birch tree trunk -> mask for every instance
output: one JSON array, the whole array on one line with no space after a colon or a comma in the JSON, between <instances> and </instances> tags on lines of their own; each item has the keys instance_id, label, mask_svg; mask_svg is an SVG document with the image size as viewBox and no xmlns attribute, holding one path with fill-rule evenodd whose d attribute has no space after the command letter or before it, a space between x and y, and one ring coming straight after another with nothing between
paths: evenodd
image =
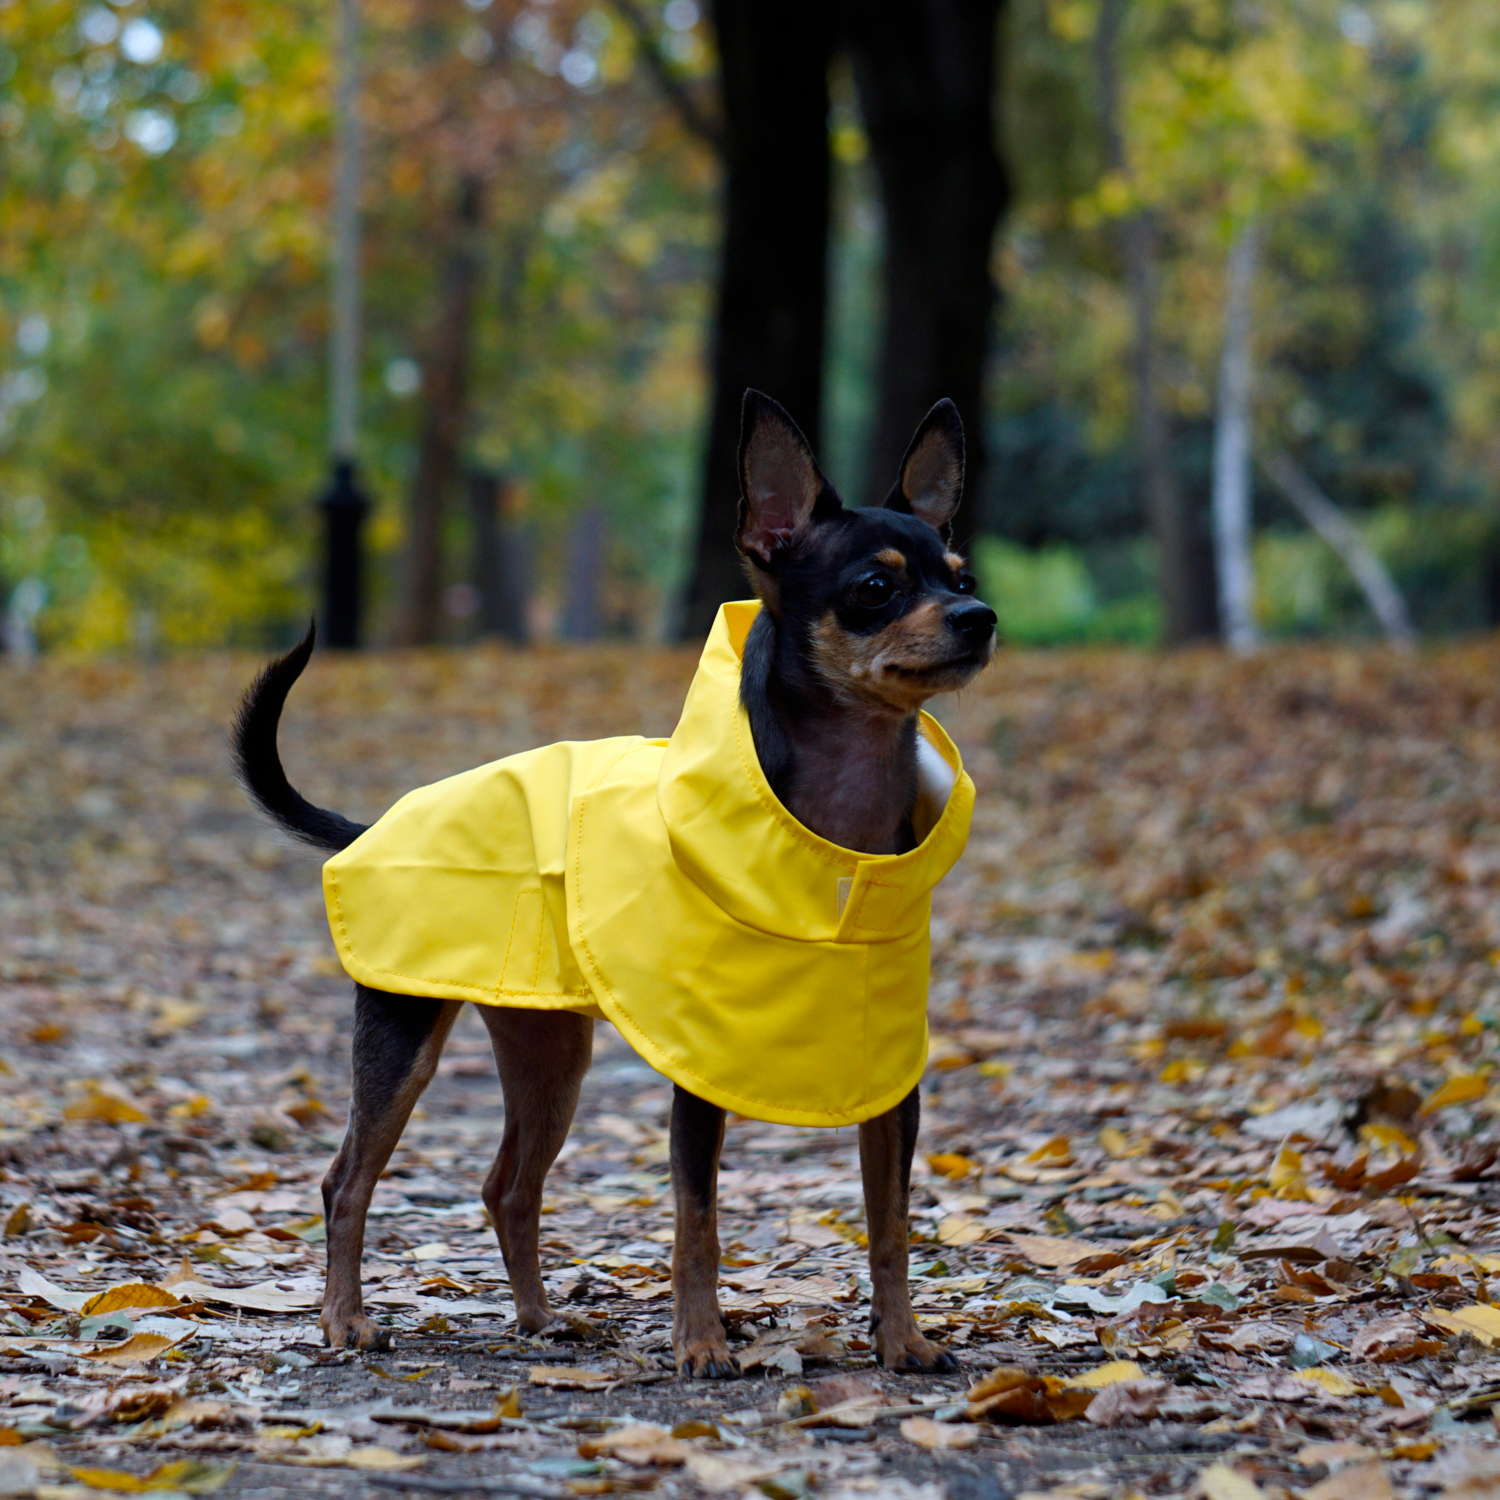
<instances>
[{"instance_id":1,"label":"birch tree trunk","mask_svg":"<svg viewBox=\"0 0 1500 1500\"><path fill-rule=\"evenodd\" d=\"M1338 553L1353 574L1388 639L1409 649L1416 641L1403 598L1383 564L1346 516L1325 496L1309 475L1286 452L1276 451L1266 455L1262 465L1270 478L1314 530Z\"/></svg>"},{"instance_id":2,"label":"birch tree trunk","mask_svg":"<svg viewBox=\"0 0 1500 1500\"><path fill-rule=\"evenodd\" d=\"M1254 650L1258 639L1253 617L1253 573L1251 551L1251 427L1250 406L1252 301L1258 257L1258 225L1253 218L1242 225L1230 249L1227 267L1224 328L1213 453L1213 517L1220 620L1224 639L1232 650L1242 653Z\"/></svg>"}]
</instances>

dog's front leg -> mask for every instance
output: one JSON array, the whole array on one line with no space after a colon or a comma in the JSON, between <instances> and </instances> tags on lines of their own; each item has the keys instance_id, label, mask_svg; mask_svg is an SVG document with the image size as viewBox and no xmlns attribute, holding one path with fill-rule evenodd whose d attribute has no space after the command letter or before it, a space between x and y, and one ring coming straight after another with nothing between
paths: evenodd
<instances>
[{"instance_id":1,"label":"dog's front leg","mask_svg":"<svg viewBox=\"0 0 1500 1500\"><path fill-rule=\"evenodd\" d=\"M720 1254L716 1215L716 1178L725 1125L725 1111L675 1086L670 1127L670 1156L675 1205L675 1227L672 1272L674 1301L673 1348L679 1375L691 1378L721 1378L739 1375L738 1363L730 1353L716 1293Z\"/></svg>"},{"instance_id":2,"label":"dog's front leg","mask_svg":"<svg viewBox=\"0 0 1500 1500\"><path fill-rule=\"evenodd\" d=\"M958 1367L954 1357L919 1333L911 1306L908 1279L909 1196L910 1174L920 1118L920 1097L915 1087L900 1105L860 1125L859 1138L872 1285L871 1331L879 1363L891 1371L935 1373L955 1371Z\"/></svg>"},{"instance_id":3,"label":"dog's front leg","mask_svg":"<svg viewBox=\"0 0 1500 1500\"><path fill-rule=\"evenodd\" d=\"M351 1342L360 1349L389 1347L390 1337L363 1312L361 1264L366 1217L371 1197L417 1101L433 1075L445 1041L462 1004L458 1002L386 993L357 986L353 1049L353 1091L345 1138L322 1183L327 1243L327 1277L320 1321L329 1346L340 1350Z\"/></svg>"}]
</instances>

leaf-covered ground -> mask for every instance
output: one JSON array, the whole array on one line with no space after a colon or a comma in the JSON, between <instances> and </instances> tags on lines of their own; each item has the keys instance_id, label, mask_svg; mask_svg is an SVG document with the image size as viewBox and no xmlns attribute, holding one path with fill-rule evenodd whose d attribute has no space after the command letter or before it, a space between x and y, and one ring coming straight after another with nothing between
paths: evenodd
<instances>
[{"instance_id":1,"label":"leaf-covered ground","mask_svg":"<svg viewBox=\"0 0 1500 1500\"><path fill-rule=\"evenodd\" d=\"M249 658L0 669L0 1494L132 1489L248 1495L507 1492L951 1496L1286 1495L1332 1500L1500 1494L1492 1402L1500 1401L1500 1314L1488 1288L1500 1265L1500 1090L1490 1087L1500 999L1500 645L1401 656L1322 649L1271 652L1252 662L1110 653L1004 657L963 701L942 705L981 792L970 849L936 901L933 1042L912 1220L915 1304L964 1363L960 1377L900 1379L870 1367L855 1136L732 1122L722 1176L725 1305L749 1372L737 1383L684 1386L669 1374L667 1087L606 1027L543 1225L548 1285L566 1319L553 1338L521 1338L476 1189L499 1136L500 1100L481 1025L467 1015L377 1197L365 1258L367 1297L398 1333L387 1355L326 1354L314 1325L322 1256L317 1183L340 1133L351 1005L323 924L315 856L289 847L251 814L226 770L224 730ZM319 659L293 697L282 745L294 778L312 798L368 819L411 785L561 736L670 731L693 658L623 649Z\"/></svg>"}]
</instances>

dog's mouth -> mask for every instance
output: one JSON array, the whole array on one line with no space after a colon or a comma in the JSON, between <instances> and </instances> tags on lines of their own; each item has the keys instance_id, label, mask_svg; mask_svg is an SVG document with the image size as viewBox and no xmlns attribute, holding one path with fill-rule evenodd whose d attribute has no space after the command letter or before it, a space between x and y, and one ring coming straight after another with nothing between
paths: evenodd
<instances>
[{"instance_id":1,"label":"dog's mouth","mask_svg":"<svg viewBox=\"0 0 1500 1500\"><path fill-rule=\"evenodd\" d=\"M886 663L886 670L910 680L927 680L975 673L986 665L990 654L988 650L966 652L939 662L918 664Z\"/></svg>"}]
</instances>

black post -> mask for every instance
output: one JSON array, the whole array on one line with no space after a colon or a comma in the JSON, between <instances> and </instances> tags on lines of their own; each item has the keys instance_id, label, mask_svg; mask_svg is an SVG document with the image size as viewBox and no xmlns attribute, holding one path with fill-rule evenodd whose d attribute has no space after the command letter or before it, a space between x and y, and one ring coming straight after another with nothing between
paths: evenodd
<instances>
[{"instance_id":1,"label":"black post","mask_svg":"<svg viewBox=\"0 0 1500 1500\"><path fill-rule=\"evenodd\" d=\"M527 604L529 573L525 533L519 519L512 514L512 485L505 475L485 470L470 471L470 508L472 531L473 584L479 596L479 635L497 636L521 647L528 643Z\"/></svg>"},{"instance_id":2,"label":"black post","mask_svg":"<svg viewBox=\"0 0 1500 1500\"><path fill-rule=\"evenodd\" d=\"M331 482L319 501L324 517L324 581L321 632L323 646L336 649L356 649L360 646L363 600L361 534L370 503L357 485L353 461L339 458L334 464Z\"/></svg>"}]
</instances>

